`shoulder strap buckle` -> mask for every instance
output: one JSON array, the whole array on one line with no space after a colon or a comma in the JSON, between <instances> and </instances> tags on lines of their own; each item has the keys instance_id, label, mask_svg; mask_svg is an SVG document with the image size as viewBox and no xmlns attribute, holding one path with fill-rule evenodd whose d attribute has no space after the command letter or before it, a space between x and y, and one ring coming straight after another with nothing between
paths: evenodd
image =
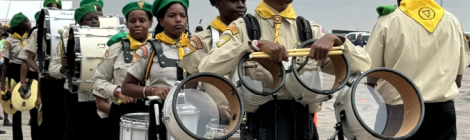
<instances>
[{"instance_id":1,"label":"shoulder strap buckle","mask_svg":"<svg viewBox=\"0 0 470 140\"><path fill-rule=\"evenodd\" d=\"M130 43L129 39L125 38L123 38L121 39L123 47L121 48L123 49L124 61L126 63L131 63L133 58L132 54L129 52L131 51L130 48Z\"/></svg>"}]
</instances>

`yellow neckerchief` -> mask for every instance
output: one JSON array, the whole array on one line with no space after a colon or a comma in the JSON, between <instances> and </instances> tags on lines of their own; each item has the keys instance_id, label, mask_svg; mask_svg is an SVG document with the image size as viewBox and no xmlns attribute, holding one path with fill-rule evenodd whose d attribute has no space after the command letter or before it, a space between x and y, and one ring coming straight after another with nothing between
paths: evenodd
<instances>
[{"instance_id":1,"label":"yellow neckerchief","mask_svg":"<svg viewBox=\"0 0 470 140\"><path fill-rule=\"evenodd\" d=\"M28 35L28 33L24 33L23 36L21 36L17 33L15 32L12 36L12 37L21 41L21 48L25 48L24 47L26 44L25 39L27 39Z\"/></svg>"},{"instance_id":2,"label":"yellow neckerchief","mask_svg":"<svg viewBox=\"0 0 470 140\"><path fill-rule=\"evenodd\" d=\"M183 59L182 58L184 55L185 54L184 47L187 47L189 44L189 39L185 36L187 36L184 32L181 36L179 42L175 42L175 40L167 36L165 33L161 32L162 33L159 33L154 37L158 40L166 44L171 45L176 45L176 46L178 49L179 59Z\"/></svg>"},{"instance_id":3,"label":"yellow neckerchief","mask_svg":"<svg viewBox=\"0 0 470 140\"><path fill-rule=\"evenodd\" d=\"M220 16L216 16L218 17L212 21L210 25L214 28L220 32L224 32L224 30L228 27L220 20Z\"/></svg>"},{"instance_id":4,"label":"yellow neckerchief","mask_svg":"<svg viewBox=\"0 0 470 140\"><path fill-rule=\"evenodd\" d=\"M277 15L275 14L277 13L273 12L263 0L257 7L255 10L262 18L267 19L272 18L274 19L275 29L275 35L274 42L279 44L279 32L281 21L281 17L288 19L295 20L296 18L296 14L293 8L292 9L292 4L289 4L288 7Z\"/></svg>"},{"instance_id":5,"label":"yellow neckerchief","mask_svg":"<svg viewBox=\"0 0 470 140\"><path fill-rule=\"evenodd\" d=\"M148 34L148 36L147 40L146 40L143 42L138 41L136 40L128 33L126 37L129 39L130 44L130 48L131 50L135 50L142 46L143 45L147 44L148 39L152 38L151 37L151 34Z\"/></svg>"},{"instance_id":6,"label":"yellow neckerchief","mask_svg":"<svg viewBox=\"0 0 470 140\"><path fill-rule=\"evenodd\" d=\"M416 21L424 27L428 32L433 33L435 29L441 20L444 14L444 9L440 6L433 0L405 0L407 1L402 1L399 8L407 15Z\"/></svg>"},{"instance_id":7,"label":"yellow neckerchief","mask_svg":"<svg viewBox=\"0 0 470 140\"><path fill-rule=\"evenodd\" d=\"M172 45L176 45L178 49L179 59L182 59L185 53L184 48L188 46L189 44L189 39L188 39L186 34L184 33L182 34L178 43L173 39L169 37L163 32L156 34L155 37L156 39L166 44ZM153 61L153 59L155 55L155 51L152 51L151 57L150 57L145 74L145 80L149 80L148 79L150 75L150 71ZM184 71L185 76L186 75L186 71Z\"/></svg>"}]
</instances>

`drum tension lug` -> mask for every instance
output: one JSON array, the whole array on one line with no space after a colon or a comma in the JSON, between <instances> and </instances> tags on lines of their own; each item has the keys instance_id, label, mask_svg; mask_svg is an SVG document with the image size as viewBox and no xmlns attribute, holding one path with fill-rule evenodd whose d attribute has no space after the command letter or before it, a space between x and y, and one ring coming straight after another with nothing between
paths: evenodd
<instances>
[{"instance_id":1,"label":"drum tension lug","mask_svg":"<svg viewBox=\"0 0 470 140\"><path fill-rule=\"evenodd\" d=\"M334 127L336 130L332 137L331 137L327 140L335 140L336 136L338 136L338 140L344 140L344 135L342 126L342 122L338 122Z\"/></svg>"}]
</instances>

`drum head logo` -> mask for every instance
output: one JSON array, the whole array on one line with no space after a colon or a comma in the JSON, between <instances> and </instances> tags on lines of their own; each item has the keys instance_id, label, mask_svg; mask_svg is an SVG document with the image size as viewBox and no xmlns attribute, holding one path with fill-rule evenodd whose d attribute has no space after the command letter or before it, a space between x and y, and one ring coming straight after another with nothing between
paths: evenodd
<instances>
[{"instance_id":1,"label":"drum head logo","mask_svg":"<svg viewBox=\"0 0 470 140\"><path fill-rule=\"evenodd\" d=\"M430 20L434 19L435 15L435 11L432 9L428 7L424 7L419 10L419 15L422 19L426 20Z\"/></svg>"},{"instance_id":2,"label":"drum head logo","mask_svg":"<svg viewBox=\"0 0 470 140\"><path fill-rule=\"evenodd\" d=\"M143 10L144 2L144 1L141 1L137 2L137 3L141 10L142 8Z\"/></svg>"}]
</instances>

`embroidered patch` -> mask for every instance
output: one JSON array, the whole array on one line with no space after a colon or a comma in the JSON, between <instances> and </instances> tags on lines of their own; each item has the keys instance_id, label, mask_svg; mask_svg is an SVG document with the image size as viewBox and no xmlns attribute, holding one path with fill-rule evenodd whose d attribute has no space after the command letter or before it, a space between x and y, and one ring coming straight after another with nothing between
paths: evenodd
<instances>
[{"instance_id":1,"label":"embroidered patch","mask_svg":"<svg viewBox=\"0 0 470 140\"><path fill-rule=\"evenodd\" d=\"M9 42L8 41L4 41L4 45L7 45L5 46L10 47L11 46Z\"/></svg>"},{"instance_id":2,"label":"embroidered patch","mask_svg":"<svg viewBox=\"0 0 470 140\"><path fill-rule=\"evenodd\" d=\"M233 25L229 25L226 29L226 30L230 30L232 33L232 35L234 35L238 34L238 30L237 27L236 27Z\"/></svg>"},{"instance_id":3,"label":"embroidered patch","mask_svg":"<svg viewBox=\"0 0 470 140\"><path fill-rule=\"evenodd\" d=\"M434 19L435 15L436 15L434 10L428 7L424 7L419 10L419 15L422 19L426 20L430 20Z\"/></svg>"},{"instance_id":4,"label":"embroidered patch","mask_svg":"<svg viewBox=\"0 0 470 140\"><path fill-rule=\"evenodd\" d=\"M143 10L144 2L144 1L141 1L137 2L137 3L141 10L142 8Z\"/></svg>"},{"instance_id":5,"label":"embroidered patch","mask_svg":"<svg viewBox=\"0 0 470 140\"><path fill-rule=\"evenodd\" d=\"M60 1L58 0L54 0L58 3Z\"/></svg>"},{"instance_id":6,"label":"embroidered patch","mask_svg":"<svg viewBox=\"0 0 470 140\"><path fill-rule=\"evenodd\" d=\"M144 58L147 58L148 56L148 48L144 45L142 46L138 49L142 50L143 54L142 52Z\"/></svg>"},{"instance_id":7,"label":"embroidered patch","mask_svg":"<svg viewBox=\"0 0 470 140\"><path fill-rule=\"evenodd\" d=\"M105 55L105 57L108 57L109 56L109 52L110 51L106 50Z\"/></svg>"},{"instance_id":8,"label":"embroidered patch","mask_svg":"<svg viewBox=\"0 0 470 140\"><path fill-rule=\"evenodd\" d=\"M231 39L231 37L226 35L225 36L221 36L217 42L216 44L218 48L219 48Z\"/></svg>"},{"instance_id":9,"label":"embroidered patch","mask_svg":"<svg viewBox=\"0 0 470 140\"><path fill-rule=\"evenodd\" d=\"M99 66L104 62L104 58L101 58L101 59L98 65Z\"/></svg>"},{"instance_id":10,"label":"embroidered patch","mask_svg":"<svg viewBox=\"0 0 470 140\"><path fill-rule=\"evenodd\" d=\"M196 51L196 47L195 47L191 44L190 44L186 47L184 47L184 49L185 53L183 57L184 57Z\"/></svg>"},{"instance_id":11,"label":"embroidered patch","mask_svg":"<svg viewBox=\"0 0 470 140\"><path fill-rule=\"evenodd\" d=\"M131 65L133 65L138 62L142 59L141 56L140 56L136 53L134 53L132 63L131 61Z\"/></svg>"},{"instance_id":12,"label":"embroidered patch","mask_svg":"<svg viewBox=\"0 0 470 140\"><path fill-rule=\"evenodd\" d=\"M196 43L196 48L198 49L202 49L203 47L202 48L202 43L199 37L195 36L192 36L191 39L193 41Z\"/></svg>"}]
</instances>

